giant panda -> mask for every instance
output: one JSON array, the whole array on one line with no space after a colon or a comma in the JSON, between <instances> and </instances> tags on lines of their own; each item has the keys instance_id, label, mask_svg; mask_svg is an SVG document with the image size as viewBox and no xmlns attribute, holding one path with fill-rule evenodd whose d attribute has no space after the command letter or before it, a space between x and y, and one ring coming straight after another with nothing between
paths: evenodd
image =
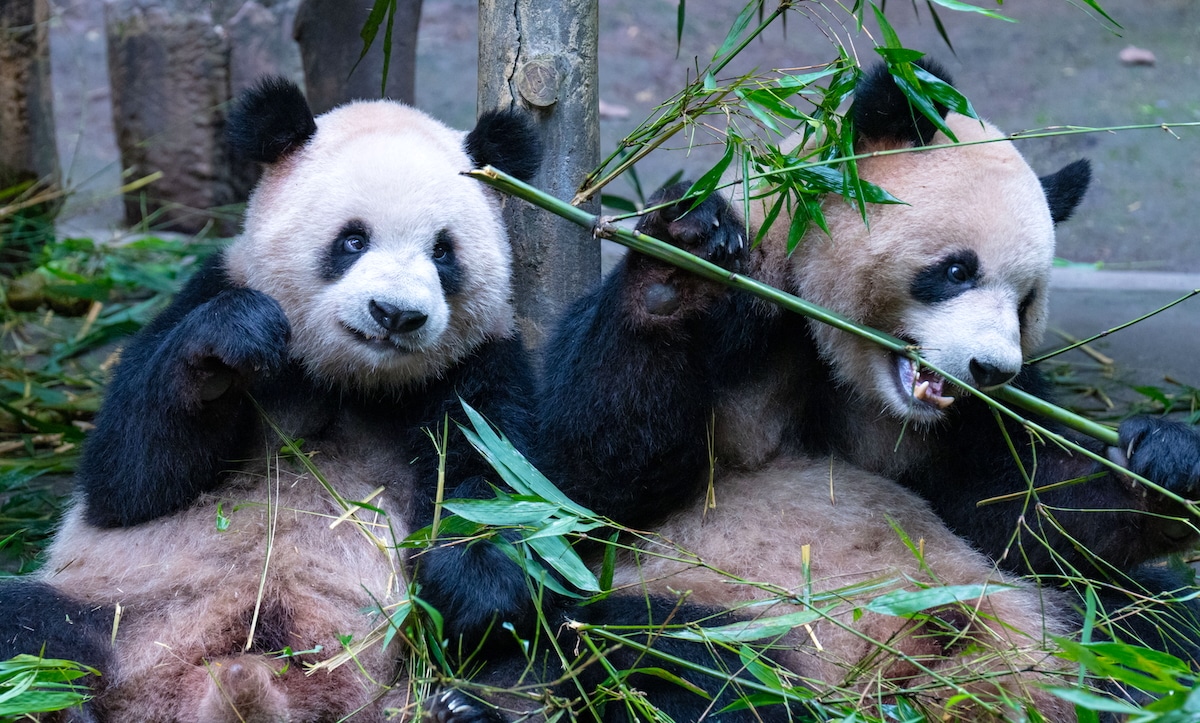
<instances>
[{"instance_id":1,"label":"giant panda","mask_svg":"<svg viewBox=\"0 0 1200 723\"><path fill-rule=\"evenodd\" d=\"M867 411L874 377L857 366L846 380L833 380L837 359L823 352L808 325L769 306L643 256L628 255L597 288L568 310L544 350L538 455L541 466L569 495L621 523L656 533L627 550L614 569L612 598L659 600L678 594L688 602L732 611L740 619L796 613L798 599L837 604L827 615L783 636L771 652L786 675L826 704L847 697L877 705L881 717L901 694L933 719L1017 719L1026 700L1053 721L1074 721L1074 709L1042 687L1063 682L1064 662L1048 654L1045 639L1075 632L1067 595L1014 578L957 534L912 489L864 468L872 461L830 444L826 414L811 404L845 405L844 428L882 444L888 435L874 429L885 410ZM1000 261L1001 283L1021 282L1012 307L1041 322L1055 221L1064 219L1087 187L1086 165L1039 180L1010 144L992 144L946 160L948 165L914 179L923 215L872 245L851 234L858 210L826 202L835 257L818 268L836 292L863 304L898 305L898 295L936 286L925 269L944 262L942 244L976 244L972 273ZM671 205L685 184L655 199L637 229L783 288L796 289L806 270L803 252L789 260L778 234L752 250L733 205L720 198ZM861 84L854 112L862 150L884 148L913 116L876 70ZM983 584L1001 592L935 607L916 620L879 614L862 603L885 590ZM501 721L489 706L452 698L434 706L441 721ZM997 342L989 313L934 319L968 325L953 331L960 342L981 331ZM951 119L961 138L997 137L999 133L978 121ZM512 719L528 719L537 706L506 700L497 706ZM863 162L859 173L907 201L904 192L869 174L872 163ZM947 213L962 191L977 202L959 213ZM597 620L585 607L564 612L564 620ZM916 433L929 442L936 421L924 418ZM560 648L580 648L565 622ZM481 686L504 686L505 677L494 669ZM922 163L911 154L894 158L901 167ZM874 264L883 268L863 280L853 274ZM972 699L947 679L967 680ZM673 719L690 719L677 708L664 710Z\"/></svg>"},{"instance_id":2,"label":"giant panda","mask_svg":"<svg viewBox=\"0 0 1200 723\"><path fill-rule=\"evenodd\" d=\"M701 497L711 476L756 470L780 458L835 457L899 483L924 497L952 529L1011 573L1095 578L1103 591L1135 581L1158 593L1180 585L1144 563L1195 544L1197 528L1182 508L1080 455L1035 438L1011 421L1001 429L985 403L878 346L633 253L569 313L547 350L542 421L557 434L544 456L580 501L628 525L652 526L673 503ZM956 145L910 104L883 65L863 74L850 112L860 177L885 189L903 203L867 205L865 221L855 206L835 196L821 203L828 233L813 224L793 255L786 252L789 219L781 216L757 246L750 243L766 215L765 201L753 200L747 237L738 198L669 205L686 187L671 188L654 201L661 207L643 218L641 229L739 273L745 273L912 343L930 362L979 389L1011 382L1043 396L1047 386L1037 370L1022 364L1043 338L1055 224L1069 218L1091 179L1084 161L1039 178L994 125L940 110L961 145ZM1120 426L1121 450L1095 450L1124 458L1130 469L1192 500L1200 494L1200 434L1178 423L1135 417ZM1154 638L1159 628L1195 624L1182 606L1162 610L1181 617L1170 624L1136 612L1125 621L1135 639L1193 657L1197 647ZM771 544L803 537L787 524L763 526L749 544ZM1038 488L1077 478L1087 482L1030 492L1026 474ZM875 502L885 512L894 495L881 491ZM1006 501L977 506L978 501L1013 493ZM946 79L945 71L929 63L929 73Z\"/></svg>"},{"instance_id":3,"label":"giant panda","mask_svg":"<svg viewBox=\"0 0 1200 723\"><path fill-rule=\"evenodd\" d=\"M462 173L489 163L528 179L539 163L540 144L531 122L514 112L487 112L469 134L456 131L412 108L389 101L353 102L314 119L298 87L281 79L266 79L243 97L228 121L233 147L265 167L247 207L244 233L203 267L159 316L125 345L78 470L75 497L38 573L0 585L0 660L21 652L73 659L102 669L84 719L107 721L282 721L383 720L385 707L408 705L399 636L383 648L388 614L409 597L412 568L420 597L443 613L446 637L473 645L489 625L528 628L536 614L523 571L493 544L445 544L411 560L399 542L432 519L441 474L445 498L488 495L498 481L456 428L465 399L522 447L529 440L532 380L526 352L515 330L510 281L511 251L496 195Z\"/></svg>"}]
</instances>

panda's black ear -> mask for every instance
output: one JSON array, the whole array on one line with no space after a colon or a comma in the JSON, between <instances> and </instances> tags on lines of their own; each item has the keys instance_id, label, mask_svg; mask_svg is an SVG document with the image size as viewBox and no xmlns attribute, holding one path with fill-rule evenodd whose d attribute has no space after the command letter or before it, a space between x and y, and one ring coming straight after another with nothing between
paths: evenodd
<instances>
[{"instance_id":1,"label":"panda's black ear","mask_svg":"<svg viewBox=\"0 0 1200 723\"><path fill-rule=\"evenodd\" d=\"M1054 173L1039 177L1044 191L1053 221L1057 224L1068 220L1082 199L1090 183L1091 177L1090 162L1084 158L1071 163Z\"/></svg>"},{"instance_id":2,"label":"panda's black ear","mask_svg":"<svg viewBox=\"0 0 1200 723\"><path fill-rule=\"evenodd\" d=\"M856 86L853 103L850 112L858 141L888 142L899 147L918 147L928 145L937 131L937 126L927 117L911 105L904 93L896 84L885 63L879 63L866 72ZM938 62L923 57L914 63L948 84L954 84L949 74ZM949 111L947 107L939 103L934 105L943 119Z\"/></svg>"},{"instance_id":3,"label":"panda's black ear","mask_svg":"<svg viewBox=\"0 0 1200 723\"><path fill-rule=\"evenodd\" d=\"M263 78L251 88L242 93L227 119L226 136L232 150L243 157L260 163L273 163L307 142L315 133L317 128L310 108L302 92L296 84L282 77L271 76Z\"/></svg>"},{"instance_id":4,"label":"panda's black ear","mask_svg":"<svg viewBox=\"0 0 1200 723\"><path fill-rule=\"evenodd\" d=\"M495 110L485 112L480 118L476 126L468 135L465 142L465 149L477 167L490 165L523 181L529 181L536 173L542 161L542 143L534 122L526 113L514 110Z\"/></svg>"}]
</instances>

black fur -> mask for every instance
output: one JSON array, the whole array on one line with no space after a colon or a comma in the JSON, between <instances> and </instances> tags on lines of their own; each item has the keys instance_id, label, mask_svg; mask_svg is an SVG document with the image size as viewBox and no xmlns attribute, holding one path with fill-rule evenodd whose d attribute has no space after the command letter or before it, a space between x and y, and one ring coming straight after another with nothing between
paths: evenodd
<instances>
[{"instance_id":1,"label":"black fur","mask_svg":"<svg viewBox=\"0 0 1200 723\"><path fill-rule=\"evenodd\" d=\"M475 127L468 135L466 141L467 153L478 167L490 165L523 181L531 180L540 166L543 152L540 136L532 119L525 113L514 110L491 110L482 114Z\"/></svg>"},{"instance_id":2,"label":"black fur","mask_svg":"<svg viewBox=\"0 0 1200 723\"><path fill-rule=\"evenodd\" d=\"M786 379L770 413L783 416L783 431L777 452L841 456L857 464L856 443L866 434L905 440L904 455L877 472L894 478L926 497L946 523L1010 571L1055 576L1075 570L1098 580L1120 579L1155 558L1185 549L1197 539L1192 529L1173 520L1186 511L1086 458L1049 443L1033 443L1020 425L1005 423L1026 470L1036 470L1039 485L1086 476L1095 479L1038 494L1045 507L1029 506L1024 498L977 507L979 500L1029 489L987 405L963 396L949 409L946 422L932 429L903 429L840 384L818 356L806 321L730 291L715 292L708 304L686 316L660 319L643 314L645 285L660 278L662 265L630 253L594 293L581 300L564 318L546 353L542 419L551 426L539 438L555 448L541 453L572 495L619 522L637 527L669 513L700 492L710 465L707 429L715 400ZM1188 499L1200 498L1200 435L1192 428L1159 419L1134 418L1120 426L1122 445L1132 448L1131 468ZM724 228L730 210L717 203L692 211L691 229ZM705 246L693 236L672 237L671 226L647 216L642 225L685 248ZM1039 396L1048 396L1048 384L1037 370L1026 366L1016 384ZM1200 647L1185 642L1181 646L1200 663ZM674 279L679 289L709 282ZM1040 514L1051 512L1064 534ZM1082 444L1102 454L1100 445L1083 439ZM1034 540L1026 525L1050 544Z\"/></svg>"},{"instance_id":3,"label":"black fur","mask_svg":"<svg viewBox=\"0 0 1200 723\"><path fill-rule=\"evenodd\" d=\"M371 246L371 234L369 226L364 222L356 220L346 223L330 243L325 255L318 265L317 275L324 281L331 282L341 278L361 257Z\"/></svg>"},{"instance_id":4,"label":"black fur","mask_svg":"<svg viewBox=\"0 0 1200 723\"><path fill-rule=\"evenodd\" d=\"M5 619L0 639L0 660L6 660L21 653L51 658L70 660L104 671L108 667L111 657L109 640L112 630L114 612L111 608L87 606L70 599L43 582L27 578L16 577L0 581L0 608Z\"/></svg>"},{"instance_id":5,"label":"black fur","mask_svg":"<svg viewBox=\"0 0 1200 723\"><path fill-rule=\"evenodd\" d=\"M730 362L721 356L723 349L755 348L757 338L752 329L735 324L715 324L708 311L688 312L687 299L679 298L680 285L644 283L645 272L662 267L646 257L631 252L598 288L571 305L544 348L542 396L540 403L540 461L568 491L569 496L593 510L629 526L644 526L671 511L673 503L694 498L703 480L689 473L708 464L708 449L693 442L704 439L718 387L711 378ZM689 251L737 269L747 246L736 214L715 195L688 212L690 201L647 214L638 225L638 231L660 238L672 238ZM653 295L655 307L666 312L644 324L630 319L631 310L647 304L646 295ZM736 318L751 301L740 294L719 302L721 313ZM688 186L682 183L651 198L651 206L683 192Z\"/></svg>"},{"instance_id":6,"label":"black fur","mask_svg":"<svg viewBox=\"0 0 1200 723\"><path fill-rule=\"evenodd\" d=\"M708 698L654 674L634 673L625 681L673 721L706 720L741 695L753 695L756 691L741 689L729 676L752 680L737 654L723 648L662 636L633 636L627 630L620 632L660 653L725 674L717 676L691 670L633 647L609 643L594 634L590 639L600 645L613 669L620 671L661 668L706 692ZM706 627L730 624L740 619L734 615L706 607L662 598L616 596L549 615L549 630L556 635L557 648L570 656L588 657L588 647L570 623L621 626L639 626L651 631L665 624L676 625L691 623ZM538 638L529 649L503 658L493 658L474 683L504 689L519 683L549 683L563 676L559 655L544 637ZM583 709L581 691L598 703L602 696L596 696L609 674L601 664L576 667L575 678L548 687L559 701L572 701L573 714L566 719L618 723L637 720L619 699L601 703L590 711ZM501 713L505 701L490 701L488 696L475 697L460 690L449 690L434 694L428 704L430 720L446 723L499 723L519 717ZM731 711L715 718L730 723L769 723L808 719L802 705L760 704L751 710ZM523 699L516 704L525 711L536 704Z\"/></svg>"},{"instance_id":7,"label":"black fur","mask_svg":"<svg viewBox=\"0 0 1200 723\"><path fill-rule=\"evenodd\" d=\"M259 423L246 395L252 386L284 368L290 326L279 305L264 293L232 287L218 257L205 264L164 312L126 344L110 382L106 400L87 441L76 477L77 491L83 495L86 522L99 527L114 527L138 524L182 509L201 493L215 487L232 460L243 459L255 440L245 432Z\"/></svg>"},{"instance_id":8,"label":"black fur","mask_svg":"<svg viewBox=\"0 0 1200 723\"><path fill-rule=\"evenodd\" d=\"M975 287L977 279L982 272L980 268L978 255L972 249L963 249L929 265L914 278L910 285L910 295L922 303L934 304L948 300Z\"/></svg>"},{"instance_id":9,"label":"black fur","mask_svg":"<svg viewBox=\"0 0 1200 723\"><path fill-rule=\"evenodd\" d=\"M1045 193L1054 223L1058 224L1069 219L1082 199L1091 179L1091 169L1089 160L1080 159L1051 174L1039 177Z\"/></svg>"},{"instance_id":10,"label":"black fur","mask_svg":"<svg viewBox=\"0 0 1200 723\"><path fill-rule=\"evenodd\" d=\"M228 143L235 153L249 160L262 163L274 163L305 144L316 133L316 124L308 104L300 88L284 77L266 77L258 82L252 89L242 94L227 119L226 135Z\"/></svg>"},{"instance_id":11,"label":"black fur","mask_svg":"<svg viewBox=\"0 0 1200 723\"><path fill-rule=\"evenodd\" d=\"M919 147L929 145L938 129L933 122L912 106L890 73L886 64L880 63L867 70L856 87L854 98L849 114L858 141L889 141L901 146ZM944 67L934 61L924 58L913 63L950 85L954 83ZM944 118L949 109L939 103L934 103L937 110Z\"/></svg>"},{"instance_id":12,"label":"black fur","mask_svg":"<svg viewBox=\"0 0 1200 723\"><path fill-rule=\"evenodd\" d=\"M451 297L461 294L464 271L458 260L455 241L449 232L443 229L438 234L433 247L432 255L442 288L443 294L447 297Z\"/></svg>"}]
</instances>

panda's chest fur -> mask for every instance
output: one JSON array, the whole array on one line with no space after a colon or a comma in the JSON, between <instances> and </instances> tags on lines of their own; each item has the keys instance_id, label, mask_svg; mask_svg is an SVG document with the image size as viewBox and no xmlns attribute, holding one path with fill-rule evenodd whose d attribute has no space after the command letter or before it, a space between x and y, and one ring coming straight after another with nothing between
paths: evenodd
<instances>
[{"instance_id":1,"label":"panda's chest fur","mask_svg":"<svg viewBox=\"0 0 1200 723\"><path fill-rule=\"evenodd\" d=\"M349 400L338 391L299 381L286 389L256 389L263 410L256 428L249 429L241 460L230 460L231 472L183 511L148 523L117 529L96 528L84 522L79 508L70 515L53 545L47 569L61 581L71 578L70 587L96 603L147 604L160 598L204 600L201 590L222 590L230 601L254 599L260 588L269 599L274 589L281 596L339 586L359 591L362 605L394 596L405 586L395 543L411 533L412 505L420 495L413 463L422 456L436 454L431 442L395 405ZM417 449L423 439L429 449Z\"/></svg>"}]
</instances>

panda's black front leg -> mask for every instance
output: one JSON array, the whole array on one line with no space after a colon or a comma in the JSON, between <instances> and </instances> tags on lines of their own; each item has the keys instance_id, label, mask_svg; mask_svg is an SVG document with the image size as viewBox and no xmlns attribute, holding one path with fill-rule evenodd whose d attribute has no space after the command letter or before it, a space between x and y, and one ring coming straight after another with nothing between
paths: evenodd
<instances>
[{"instance_id":1,"label":"panda's black front leg","mask_svg":"<svg viewBox=\"0 0 1200 723\"><path fill-rule=\"evenodd\" d=\"M713 361L725 321L719 316L734 297L724 286L631 251L597 289L571 306L544 349L543 384L539 405L540 436L537 448L543 469L571 498L624 525L643 526L670 512L674 503L693 498L711 458L708 443L716 392L726 381ZM716 194L692 209L692 201L679 201L644 215L637 229L736 271L746 267L749 248L736 212ZM649 202L654 205L681 197L688 184L680 184L660 192Z\"/></svg>"},{"instance_id":2,"label":"panda's black front leg","mask_svg":"<svg viewBox=\"0 0 1200 723\"><path fill-rule=\"evenodd\" d=\"M179 510L217 483L221 472L251 439L255 413L246 393L252 384L282 367L286 360L290 326L278 302L261 292L242 288L227 288L185 310L169 308L164 314L174 323L147 328L145 335L132 341L110 384L107 398L86 445L77 478L85 503L85 518L90 524L107 527L137 524Z\"/></svg>"},{"instance_id":3,"label":"panda's black front leg","mask_svg":"<svg viewBox=\"0 0 1200 723\"><path fill-rule=\"evenodd\" d=\"M70 598L44 582L27 577L14 577L0 582L0 662L21 654L73 661L97 670L104 676L114 675L109 637L112 630L114 611L111 607L91 605ZM99 688L105 679L89 675L81 681L93 688Z\"/></svg>"}]
</instances>

